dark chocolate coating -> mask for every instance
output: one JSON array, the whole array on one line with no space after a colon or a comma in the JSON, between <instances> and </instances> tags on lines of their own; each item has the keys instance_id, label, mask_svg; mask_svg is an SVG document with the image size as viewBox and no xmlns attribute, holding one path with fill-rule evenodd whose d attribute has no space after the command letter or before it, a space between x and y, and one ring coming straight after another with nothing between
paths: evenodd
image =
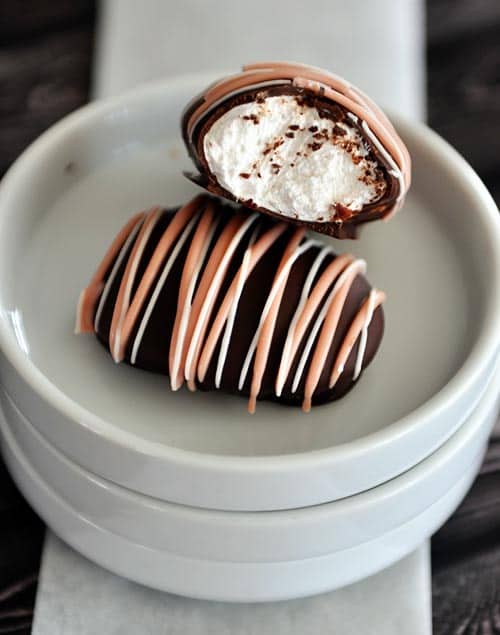
<instances>
[{"instance_id":1,"label":"dark chocolate coating","mask_svg":"<svg viewBox=\"0 0 500 635\"><path fill-rule=\"evenodd\" d=\"M197 122L190 139L187 132L189 118L201 102L193 102L183 114L181 123L184 141L190 156L200 173L185 172L185 176L195 183L212 193L232 201L237 200L232 193L222 187L210 170L204 155L203 144L204 137L215 121L231 109L242 104L280 95L295 95L299 102L317 109L319 116L337 123L344 122L357 130L369 152L370 158L376 159L386 185L385 193L379 200L364 206L360 211L353 211L339 204L335 205L335 213L329 222L312 222L286 216L258 206L252 200L236 201L248 207L299 226L304 226L313 231L341 239L353 239L357 237L360 225L386 217L393 209L400 193L400 186L397 178L392 174L385 158L377 149L360 124L348 118L346 108L305 89L286 83L272 87L247 90L227 98L220 105L209 111Z\"/></svg>"},{"instance_id":2,"label":"dark chocolate coating","mask_svg":"<svg viewBox=\"0 0 500 635\"><path fill-rule=\"evenodd\" d=\"M264 255L248 278L244 286L237 310L220 389L228 393L248 395L252 376L252 364L242 391L238 390L238 381L247 352L260 320L261 313L268 296L285 248L295 230L289 225ZM297 391L292 394L291 385L301 355L315 319L311 321L294 360L282 394L278 399L275 393L275 383L284 343L308 273L320 247L313 246L302 254L292 266L278 314L267 365L263 378L259 399L265 399L298 406L303 400L308 363ZM192 236L196 230L195 224L190 236L181 250L156 302L139 348L135 366L147 370L169 375L169 350L176 313L181 277ZM331 370L342 341L354 317L370 292L371 287L363 276L358 275L350 289L312 403L319 404L342 397L354 385L353 376L359 341L353 347L342 374L333 389L329 389L328 382ZM252 232L258 227L257 239L277 223L272 219L262 215L246 233L234 253L209 319L209 330L225 295L240 266ZM96 334L103 345L109 349L110 326L116 301L128 258L133 248L132 242L112 284L103 307ZM136 289L157 245L177 210L164 210L147 243L140 262L132 291ZM367 344L363 362L363 369L372 361L381 340L384 327L383 309L378 306L369 325ZM213 236L200 274L199 281L215 243L229 220L236 213L247 215L247 209L227 206L216 200L216 214L221 220ZM196 386L202 390L214 390L216 366L222 338L222 334L217 344L204 380ZM134 340L154 286L144 304L125 352L125 361L129 364ZM316 281L335 256L327 255L316 276ZM324 297L317 310L316 316L324 303Z\"/></svg>"}]
</instances>

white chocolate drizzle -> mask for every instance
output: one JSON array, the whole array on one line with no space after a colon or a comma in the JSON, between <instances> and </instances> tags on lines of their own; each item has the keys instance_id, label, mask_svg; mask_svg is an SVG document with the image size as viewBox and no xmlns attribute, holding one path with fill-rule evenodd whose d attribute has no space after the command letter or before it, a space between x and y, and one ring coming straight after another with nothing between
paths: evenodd
<instances>
[{"instance_id":1,"label":"white chocolate drizzle","mask_svg":"<svg viewBox=\"0 0 500 635\"><path fill-rule=\"evenodd\" d=\"M194 292L202 267L219 220L218 218L212 219L211 209L206 209L201 219L193 239L181 280L181 285L176 320L174 326L174 333L178 328L176 338L172 337L170 352L170 366L169 370L172 390L176 391L182 386L184 373L180 370L181 360ZM187 266L192 251L195 255L195 265L190 271ZM187 283L187 289L182 299L182 287ZM199 238L199 246L196 244Z\"/></svg>"},{"instance_id":2,"label":"white chocolate drizzle","mask_svg":"<svg viewBox=\"0 0 500 635\"><path fill-rule=\"evenodd\" d=\"M255 243L259 229L258 227L253 232L246 250L244 254L241 267L237 277L237 281L235 297L231 305L222 340L217 363L215 381L216 389L220 388L224 367L229 347L230 340L232 336L238 305L249 271L251 252L251 248Z\"/></svg>"},{"instance_id":3,"label":"white chocolate drizzle","mask_svg":"<svg viewBox=\"0 0 500 635\"><path fill-rule=\"evenodd\" d=\"M325 245L318 253L312 265L307 277L295 312L291 321L283 349L281 360L275 387L276 395L280 397L288 375L290 365L292 363L295 351L292 351L293 339L298 321L302 315L305 306L310 294L313 283L318 273L320 267L328 254L332 254L333 250Z\"/></svg>"},{"instance_id":4,"label":"white chocolate drizzle","mask_svg":"<svg viewBox=\"0 0 500 635\"><path fill-rule=\"evenodd\" d=\"M131 364L135 365L139 348L150 318L159 296L177 258L194 226L199 219L201 212L198 212L188 223L182 233L170 255L167 260L153 292L142 319L134 341L131 356Z\"/></svg>"},{"instance_id":5,"label":"white chocolate drizzle","mask_svg":"<svg viewBox=\"0 0 500 635\"><path fill-rule=\"evenodd\" d=\"M226 274L230 262L243 237L251 226L255 223L259 215L257 213L253 213L243 222L227 247L214 275L207 293L203 295L202 301L203 303L199 314L196 319L196 324L189 345L185 368L185 378L193 390L195 386L196 369L194 368L199 356L199 350L201 346L201 339L204 332L218 292L223 282L223 278Z\"/></svg>"},{"instance_id":6,"label":"white chocolate drizzle","mask_svg":"<svg viewBox=\"0 0 500 635\"><path fill-rule=\"evenodd\" d=\"M136 238L141 226L141 222L138 222L129 235L123 245L113 266L110 274L106 282L100 298L94 322L94 331L98 330L103 309L109 293L117 274L132 243Z\"/></svg>"},{"instance_id":7,"label":"white chocolate drizzle","mask_svg":"<svg viewBox=\"0 0 500 635\"><path fill-rule=\"evenodd\" d=\"M264 62L244 66L242 72L226 77L211 85L202 93L194 98L186 108L183 123L185 137L192 150L197 154L197 149L194 145L194 132L198 124L210 117L220 105L237 95L271 88L275 86L293 86L323 97L343 107L353 122L359 122L364 133L375 149L389 167L388 172L397 182L398 190L396 199L384 216L387 221L402 205L411 182L411 161L407 148L382 110L367 96L348 82L338 76L315 67L295 63L279 62Z\"/></svg>"},{"instance_id":8,"label":"white chocolate drizzle","mask_svg":"<svg viewBox=\"0 0 500 635\"><path fill-rule=\"evenodd\" d=\"M149 239L154 228L160 217L162 210L158 207L151 209L147 215L141 227L128 260L126 270L121 282L117 300L115 305L112 319L109 340L110 338L110 349L113 359L117 363L123 360L124 353L121 349L121 331L131 299L133 285L136 278L138 267Z\"/></svg>"},{"instance_id":9,"label":"white chocolate drizzle","mask_svg":"<svg viewBox=\"0 0 500 635\"><path fill-rule=\"evenodd\" d=\"M109 346L116 361L123 359L131 342L130 363L136 365L145 333L160 296L176 263L182 268L176 301L176 314L170 340L168 367L172 390L178 390L185 381L193 391L197 381L204 382L213 357L220 342L215 368L214 387L220 388L235 329L240 302L251 274L261 260L288 228L284 222L266 226L260 215L253 213L220 214L217 201L205 196L199 196L174 214L159 240L140 280L135 284L138 270L151 234L164 211L156 208L128 223L113 244L112 258L109 251L92 283L92 298L96 287L101 289L101 295L94 304L93 326L97 331L113 282L129 254L114 307ZM306 236L303 228L290 232L255 330L244 358L238 379L238 389L249 393L249 412L254 411L266 370L279 312L285 299L284 293L294 265L311 249L317 249L288 326L275 383L275 395L280 398L287 383L291 380L291 393L295 395L304 381L303 410L309 411L321 376L328 370L331 389L343 372L346 362L357 345L352 381L356 381L361 373L366 354L369 328L376 310L386 296L373 288L355 315L340 343L332 369L325 366L345 303L356 277L365 271L366 263L349 255L335 256L330 247ZM78 316L80 322L89 320L79 303ZM227 289L218 305L214 304L225 283ZM179 256L188 245L185 261L178 263ZM227 279L231 262L235 273ZM297 363L293 376L289 379L295 359ZM295 358L302 343L300 359Z\"/></svg>"}]
</instances>

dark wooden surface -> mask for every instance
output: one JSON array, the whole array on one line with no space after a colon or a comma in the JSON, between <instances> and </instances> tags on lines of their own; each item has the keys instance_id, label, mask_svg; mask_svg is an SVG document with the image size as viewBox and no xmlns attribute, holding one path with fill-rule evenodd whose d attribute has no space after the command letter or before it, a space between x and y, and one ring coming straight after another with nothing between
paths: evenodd
<instances>
[{"instance_id":1,"label":"dark wooden surface","mask_svg":"<svg viewBox=\"0 0 500 635\"><path fill-rule=\"evenodd\" d=\"M95 21L95 4L87 0L24 1L0 0L0 176L31 140L55 121L87 100ZM479 172L499 203L500 199L500 0L428 0L428 112L430 124L462 152ZM433 538L433 619L435 635L500 633L500 433L493 436L482 471L464 502L449 521ZM0 462L0 633L29 633L44 527L22 498Z\"/></svg>"},{"instance_id":2,"label":"dark wooden surface","mask_svg":"<svg viewBox=\"0 0 500 635\"><path fill-rule=\"evenodd\" d=\"M429 123L467 158L483 178L496 200L500 204L500 0L428 0L428 109ZM493 436L480 474L464 502L444 527L432 538L433 618L435 635L456 634L487 635L500 632L500 431Z\"/></svg>"},{"instance_id":3,"label":"dark wooden surface","mask_svg":"<svg viewBox=\"0 0 500 635\"><path fill-rule=\"evenodd\" d=\"M86 0L0 0L0 177L29 143L54 122L84 103L88 97L90 69L95 21L95 4ZM43 524L25 502L14 485L0 459L0 635L4 633L30 634L44 528Z\"/></svg>"}]
</instances>

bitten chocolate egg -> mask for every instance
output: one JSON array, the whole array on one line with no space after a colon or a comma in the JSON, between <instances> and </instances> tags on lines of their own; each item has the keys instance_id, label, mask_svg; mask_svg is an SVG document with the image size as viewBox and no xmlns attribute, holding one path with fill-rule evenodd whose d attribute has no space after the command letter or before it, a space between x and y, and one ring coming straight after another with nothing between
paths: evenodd
<instances>
[{"instance_id":1,"label":"bitten chocolate egg","mask_svg":"<svg viewBox=\"0 0 500 635\"><path fill-rule=\"evenodd\" d=\"M258 398L289 404L302 405L303 409L341 397L351 388L375 355L383 333L383 292L371 288L365 278L366 262L348 254L336 256L331 247L307 235L305 228L278 221L242 207L235 208L203 194L182 207L171 210L156 207L134 216L116 236L89 284L81 294L77 312L77 332L94 332L116 361L170 376L171 389L178 390L185 382L190 389L219 390L249 396L249 411L254 412Z\"/></svg>"},{"instance_id":2,"label":"bitten chocolate egg","mask_svg":"<svg viewBox=\"0 0 500 635\"><path fill-rule=\"evenodd\" d=\"M325 71L304 65L279 62L248 65L238 74L223 79L210 86L187 106L182 119L184 141L199 173L187 176L211 192L239 202L246 206L338 238L355 238L360 224L390 216L400 208L410 184L411 162L406 147L385 115L367 96L344 80Z\"/></svg>"}]
</instances>

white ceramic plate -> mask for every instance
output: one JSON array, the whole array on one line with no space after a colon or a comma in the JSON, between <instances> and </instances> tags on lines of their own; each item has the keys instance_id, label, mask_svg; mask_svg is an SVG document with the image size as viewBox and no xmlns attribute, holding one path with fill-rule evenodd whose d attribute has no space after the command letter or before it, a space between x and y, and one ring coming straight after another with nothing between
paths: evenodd
<instances>
[{"instance_id":1,"label":"white ceramic plate","mask_svg":"<svg viewBox=\"0 0 500 635\"><path fill-rule=\"evenodd\" d=\"M468 489L481 463L481 455L465 467L461 478L448 493L414 519L377 539L356 547L320 557L286 562L260 563L214 561L184 557L138 544L110 532L75 510L52 490L35 471L6 429L3 435L3 454L7 464L20 489L33 507L55 532L71 546L90 559L119 575L148 586L172 593L209 600L243 602L255 602L283 600L311 595L335 589L360 580L392 564L412 551L434 532L454 510Z\"/></svg>"},{"instance_id":2,"label":"white ceramic plate","mask_svg":"<svg viewBox=\"0 0 500 635\"><path fill-rule=\"evenodd\" d=\"M193 190L180 173L189 165L179 138L178 116L187 99L211 78L193 76L153 85L132 94L84 108L49 130L14 164L0 188L0 378L19 408L53 444L84 467L129 488L183 504L231 510L267 510L308 506L351 495L390 479L422 460L449 438L471 412L487 382L500 335L500 222L493 202L473 171L448 145L423 126L395 120L414 157L414 183L405 208L393 221L367 227L359 243L336 242L340 251L353 250L368 260L370 281L388 292L386 334L379 354L355 389L343 401L316 408L310 416L283 406L261 403L254 418L246 414L244 399L216 394L170 393L166 378L115 365L94 339L72 334L76 299L120 224L134 211L157 202L171 204L184 202Z\"/></svg>"},{"instance_id":3,"label":"white ceramic plate","mask_svg":"<svg viewBox=\"0 0 500 635\"><path fill-rule=\"evenodd\" d=\"M304 559L321 556L354 547L377 538L412 520L446 494L462 478L464 466L473 465L482 453L497 415L500 389L500 373L497 372L480 403L468 419L455 434L432 455L404 474L368 491L334 502L300 509L264 512L228 512L189 507L165 502L132 492L94 475L73 463L47 442L18 410L4 391L0 391L7 437L12 436L26 458L43 481L76 511L95 524L130 541L157 550L189 558L220 561L247 562L272 562Z\"/></svg>"}]
</instances>

